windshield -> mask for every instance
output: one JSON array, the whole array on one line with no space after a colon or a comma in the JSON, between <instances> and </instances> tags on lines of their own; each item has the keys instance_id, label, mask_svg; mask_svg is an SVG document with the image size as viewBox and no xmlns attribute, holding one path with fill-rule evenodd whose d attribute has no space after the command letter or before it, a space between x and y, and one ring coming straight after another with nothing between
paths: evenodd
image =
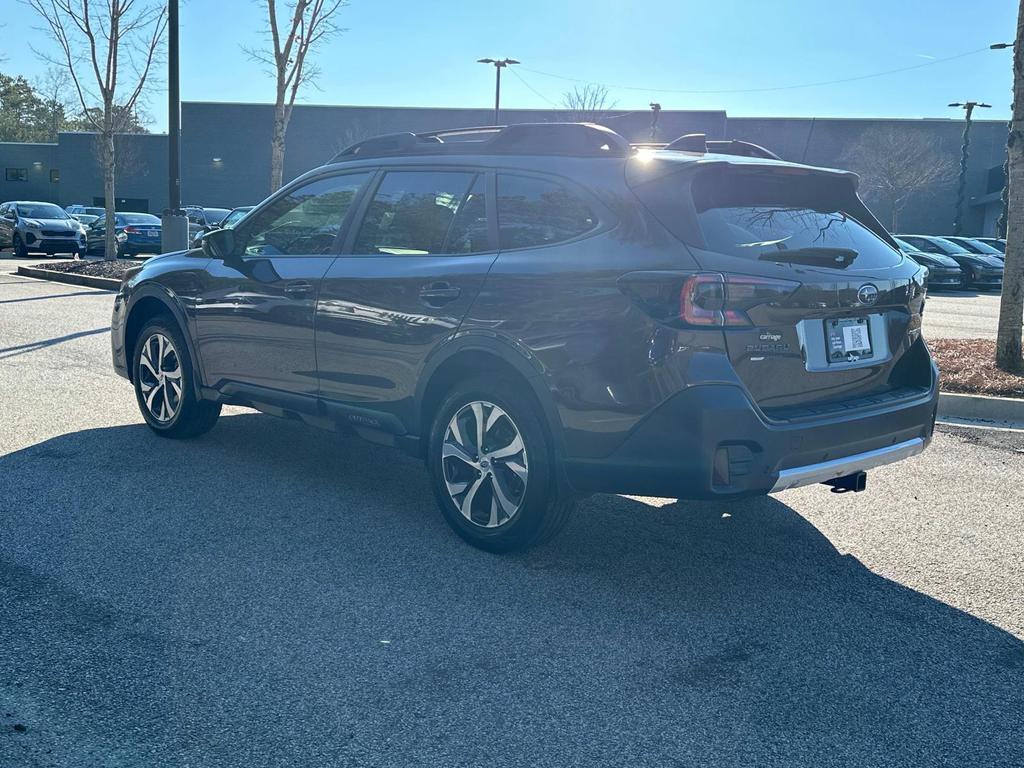
<instances>
[{"instance_id":1,"label":"windshield","mask_svg":"<svg viewBox=\"0 0 1024 768\"><path fill-rule=\"evenodd\" d=\"M151 214L139 213L126 213L117 215L117 220L118 224L129 225L135 225L139 224L150 225L160 225L160 219Z\"/></svg>"},{"instance_id":2,"label":"windshield","mask_svg":"<svg viewBox=\"0 0 1024 768\"><path fill-rule=\"evenodd\" d=\"M35 219L57 219L61 220L70 218L64 210L54 204L40 203L19 203L17 206L18 213L21 217Z\"/></svg>"},{"instance_id":3,"label":"windshield","mask_svg":"<svg viewBox=\"0 0 1024 768\"><path fill-rule=\"evenodd\" d=\"M228 209L210 208L204 209L206 220L208 224L216 224L221 223L230 212Z\"/></svg>"},{"instance_id":4,"label":"windshield","mask_svg":"<svg viewBox=\"0 0 1024 768\"><path fill-rule=\"evenodd\" d=\"M930 239L944 252L950 254L956 253L959 254L971 254L970 250L962 245L953 241L943 238L935 237Z\"/></svg>"},{"instance_id":5,"label":"windshield","mask_svg":"<svg viewBox=\"0 0 1024 768\"><path fill-rule=\"evenodd\" d=\"M998 256L1002 256L1003 252L982 241L971 239L966 239L958 242L962 244L967 248L975 253Z\"/></svg>"},{"instance_id":6,"label":"windshield","mask_svg":"<svg viewBox=\"0 0 1024 768\"><path fill-rule=\"evenodd\" d=\"M246 208L239 208L232 211L222 222L222 226L226 228L232 227L240 221L252 208L248 207Z\"/></svg>"}]
</instances>

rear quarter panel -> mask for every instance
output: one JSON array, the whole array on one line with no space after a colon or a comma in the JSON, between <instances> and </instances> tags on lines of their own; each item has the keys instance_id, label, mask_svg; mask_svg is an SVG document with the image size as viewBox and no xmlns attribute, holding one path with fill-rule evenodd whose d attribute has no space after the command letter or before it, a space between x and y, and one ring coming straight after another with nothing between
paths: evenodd
<instances>
[{"instance_id":1,"label":"rear quarter panel","mask_svg":"<svg viewBox=\"0 0 1024 768\"><path fill-rule=\"evenodd\" d=\"M667 234L625 186L620 165L617 174L584 178L588 188L605 190L597 198L609 215L609 226L574 242L500 252L460 331L460 335L479 333L497 335L524 354L543 378L543 389L550 394L562 429L566 455L573 457L606 457L652 409L691 381L736 381L729 369L720 331L682 331L654 321L618 288L621 275L638 270L690 270L696 266L684 245Z\"/></svg>"}]
</instances>

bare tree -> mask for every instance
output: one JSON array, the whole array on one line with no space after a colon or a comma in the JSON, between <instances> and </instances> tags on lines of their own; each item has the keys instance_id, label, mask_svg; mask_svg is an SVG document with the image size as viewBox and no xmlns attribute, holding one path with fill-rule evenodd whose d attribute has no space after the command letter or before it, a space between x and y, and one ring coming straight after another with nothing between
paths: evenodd
<instances>
[{"instance_id":1,"label":"bare tree","mask_svg":"<svg viewBox=\"0 0 1024 768\"><path fill-rule=\"evenodd\" d=\"M597 123L607 116L607 112L615 108L616 102L608 102L608 89L604 86L597 84L589 84L582 86L574 86L573 90L563 93L562 104L569 112L569 118L571 122L588 122Z\"/></svg>"},{"instance_id":2,"label":"bare tree","mask_svg":"<svg viewBox=\"0 0 1024 768\"><path fill-rule=\"evenodd\" d=\"M104 177L104 194L107 221L114 219L117 158L114 135L124 130L124 115L132 116L159 52L167 22L166 5L162 3L147 3L136 0L25 0L39 14L59 47L60 55L39 54L48 62L66 69L69 76L86 124L98 133ZM104 256L108 259L116 259L117 247L114 228L107 226Z\"/></svg>"},{"instance_id":3,"label":"bare tree","mask_svg":"<svg viewBox=\"0 0 1024 768\"><path fill-rule=\"evenodd\" d=\"M954 178L957 172L956 160L938 150L928 135L909 126L897 128L890 125L864 130L857 142L843 156L844 162L862 176L862 187L869 197L875 197L891 207L891 231L898 233L900 217L909 202L917 195Z\"/></svg>"},{"instance_id":4,"label":"bare tree","mask_svg":"<svg viewBox=\"0 0 1024 768\"><path fill-rule=\"evenodd\" d=\"M348 4L345 0L287 0L282 3L281 14L276 0L266 0L270 32L270 50L244 49L252 58L269 66L276 82L271 162L271 193L282 186L286 135L294 104L300 88L313 83L320 72L309 57L322 43L343 30L335 22L336 13Z\"/></svg>"},{"instance_id":5,"label":"bare tree","mask_svg":"<svg viewBox=\"0 0 1024 768\"><path fill-rule=\"evenodd\" d=\"M996 365L1005 371L1021 371L1024 367L1022 356L1022 327L1024 315L1024 0L1021 0L1018 12L1017 32L1014 49L1014 95L1011 124L1008 140L1008 196L1005 264L996 343Z\"/></svg>"},{"instance_id":6,"label":"bare tree","mask_svg":"<svg viewBox=\"0 0 1024 768\"><path fill-rule=\"evenodd\" d=\"M66 68L50 66L42 77L38 78L34 84L34 89L44 103L49 125L50 141L56 142L59 132L66 127L68 114L74 110L70 96L71 80Z\"/></svg>"}]
</instances>

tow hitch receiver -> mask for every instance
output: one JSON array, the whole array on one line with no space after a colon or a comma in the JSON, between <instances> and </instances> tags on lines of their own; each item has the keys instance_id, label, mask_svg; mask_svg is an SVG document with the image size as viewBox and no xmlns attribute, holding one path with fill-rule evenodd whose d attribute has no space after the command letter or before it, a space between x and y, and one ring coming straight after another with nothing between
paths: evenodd
<instances>
[{"instance_id":1,"label":"tow hitch receiver","mask_svg":"<svg viewBox=\"0 0 1024 768\"><path fill-rule=\"evenodd\" d=\"M845 476L826 481L824 484L831 486L832 493L861 492L866 489L866 481L867 475L865 471L860 471Z\"/></svg>"}]
</instances>

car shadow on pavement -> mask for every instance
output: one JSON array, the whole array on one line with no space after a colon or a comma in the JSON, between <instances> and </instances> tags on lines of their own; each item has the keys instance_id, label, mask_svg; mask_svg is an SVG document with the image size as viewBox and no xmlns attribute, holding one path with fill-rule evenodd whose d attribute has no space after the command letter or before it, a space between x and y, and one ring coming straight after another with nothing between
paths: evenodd
<instances>
[{"instance_id":1,"label":"car shadow on pavement","mask_svg":"<svg viewBox=\"0 0 1024 768\"><path fill-rule=\"evenodd\" d=\"M52 346L84 337L111 332L109 327L103 327L94 329L76 332L62 336L6 347L0 347L0 360L40 350Z\"/></svg>"},{"instance_id":2,"label":"car shadow on pavement","mask_svg":"<svg viewBox=\"0 0 1024 768\"><path fill-rule=\"evenodd\" d=\"M88 430L54 438L0 459L0 763L80 764L217 765L1014 765L1024 763L1024 643L1002 629L872 572L775 497L732 503L670 503L660 508L614 495L589 498L562 535L544 547L511 557L490 556L462 544L440 520L421 464L395 451L258 415L227 416L204 438L186 443L159 439L141 425Z\"/></svg>"}]
</instances>

